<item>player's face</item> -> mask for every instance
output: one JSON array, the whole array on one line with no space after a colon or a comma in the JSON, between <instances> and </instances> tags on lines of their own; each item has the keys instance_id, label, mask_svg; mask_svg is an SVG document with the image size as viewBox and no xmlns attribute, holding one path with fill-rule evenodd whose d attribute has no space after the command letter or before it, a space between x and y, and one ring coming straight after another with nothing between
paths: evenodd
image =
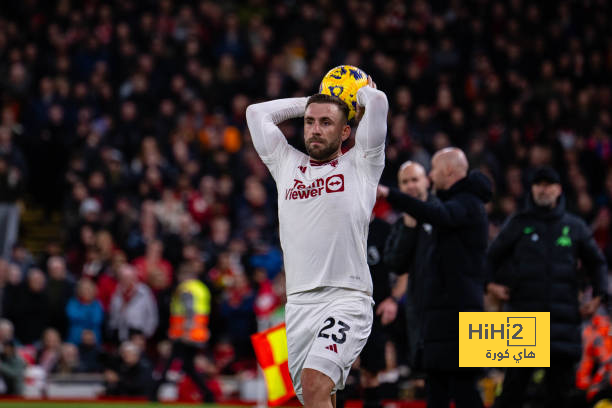
<instances>
[{"instance_id":1,"label":"player's face","mask_svg":"<svg viewBox=\"0 0 612 408\"><path fill-rule=\"evenodd\" d=\"M342 141L346 139L350 134L350 128L346 123L338 106L330 103L312 103L307 107L304 117L304 136L306 149L311 158L315 160L322 161L329 160L339 155Z\"/></svg>"},{"instance_id":2,"label":"player's face","mask_svg":"<svg viewBox=\"0 0 612 408\"><path fill-rule=\"evenodd\" d=\"M402 169L399 174L398 179L399 187L400 191L413 197L425 200L427 196L427 190L429 186L429 182L423 168L417 165L413 165L411 164Z\"/></svg>"},{"instance_id":3,"label":"player's face","mask_svg":"<svg viewBox=\"0 0 612 408\"><path fill-rule=\"evenodd\" d=\"M562 190L561 185L557 183L540 182L532 185L531 189L534 202L539 206L544 207L555 207L558 199L561 194Z\"/></svg>"}]
</instances>

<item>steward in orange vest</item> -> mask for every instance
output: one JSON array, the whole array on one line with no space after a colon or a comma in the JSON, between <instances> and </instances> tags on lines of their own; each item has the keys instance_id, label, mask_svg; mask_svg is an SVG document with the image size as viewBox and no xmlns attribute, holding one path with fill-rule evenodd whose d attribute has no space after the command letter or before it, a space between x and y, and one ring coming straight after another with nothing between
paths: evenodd
<instances>
[{"instance_id":1,"label":"steward in orange vest","mask_svg":"<svg viewBox=\"0 0 612 408\"><path fill-rule=\"evenodd\" d=\"M179 284L172 297L170 307L170 316L168 337L173 340L179 340L196 344L205 343L209 338L208 324L210 309L210 292L206 285L201 281L195 278L191 278Z\"/></svg>"},{"instance_id":2,"label":"steward in orange vest","mask_svg":"<svg viewBox=\"0 0 612 408\"><path fill-rule=\"evenodd\" d=\"M190 377L199 390L205 402L214 402L214 394L205 384L202 374L196 371L194 364L194 360L197 354L202 351L210 336L208 326L211 297L210 292L206 285L197 278L197 271L189 265L183 265L179 270L178 278L179 283L172 297L170 307L170 316L168 336L173 342L171 355L165 365L161 375L157 380L151 400L157 401L157 391L159 387L165 380L166 374L174 359L182 359L182 371Z\"/></svg>"}]
</instances>

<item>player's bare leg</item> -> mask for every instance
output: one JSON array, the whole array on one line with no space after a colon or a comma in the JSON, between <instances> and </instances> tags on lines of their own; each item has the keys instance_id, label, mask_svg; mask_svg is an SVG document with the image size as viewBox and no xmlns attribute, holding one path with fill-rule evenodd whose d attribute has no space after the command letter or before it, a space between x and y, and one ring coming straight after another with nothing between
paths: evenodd
<instances>
[{"instance_id":1,"label":"player's bare leg","mask_svg":"<svg viewBox=\"0 0 612 408\"><path fill-rule=\"evenodd\" d=\"M301 377L304 406L307 408L335 408L335 395L330 399L330 395L333 389L334 385L333 381L326 375L314 369L304 368Z\"/></svg>"}]
</instances>

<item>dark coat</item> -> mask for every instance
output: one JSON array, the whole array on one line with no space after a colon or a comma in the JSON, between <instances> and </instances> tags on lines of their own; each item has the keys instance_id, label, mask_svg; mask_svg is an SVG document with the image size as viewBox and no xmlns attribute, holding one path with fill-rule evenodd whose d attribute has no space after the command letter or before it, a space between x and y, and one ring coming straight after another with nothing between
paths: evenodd
<instances>
[{"instance_id":1,"label":"dark coat","mask_svg":"<svg viewBox=\"0 0 612 408\"><path fill-rule=\"evenodd\" d=\"M384 261L388 268L399 275L408 273L408 283L405 302L406 322L408 346L408 361L412 369L422 369L424 315L426 294L426 283L430 275L430 266L433 252L435 248L435 237L433 227L428 223L419 223L414 228L406 226L401 216L392 226L386 241L384 256ZM429 195L427 201L431 202L437 200L433 195Z\"/></svg>"},{"instance_id":2,"label":"dark coat","mask_svg":"<svg viewBox=\"0 0 612 408\"><path fill-rule=\"evenodd\" d=\"M141 358L136 364L131 366L122 361L116 371L120 379L116 384L107 384L107 394L115 396L145 397L150 395L153 384L151 365L146 358Z\"/></svg>"},{"instance_id":3,"label":"dark coat","mask_svg":"<svg viewBox=\"0 0 612 408\"><path fill-rule=\"evenodd\" d=\"M580 330L581 318L579 311L578 292L580 288L581 275L578 269L578 261L581 261L593 287L594 296L605 296L607 289L607 268L605 259L592 237L591 231L581 219L565 211L565 201L562 196L559 203L553 210L535 206L530 196L529 204L525 210L510 217L488 250L487 259L487 268L492 281L510 286L509 306L512 311L550 312L551 326L551 352L563 354L569 357L579 358L581 354L581 334Z\"/></svg>"},{"instance_id":4,"label":"dark coat","mask_svg":"<svg viewBox=\"0 0 612 408\"><path fill-rule=\"evenodd\" d=\"M369 231L367 241L367 260L373 284L373 299L376 304L380 303L390 296L391 292L390 285L391 281L389 271L384 262L383 257L385 242L390 230L390 226L387 222L375 217L371 221L369 225ZM380 320L381 316L375 315L372 328L371 333L360 355L360 367L365 370L371 373L377 373L384 370L386 367L385 359L380 356L384 356L386 344L393 329L395 324L383 326Z\"/></svg>"},{"instance_id":5,"label":"dark coat","mask_svg":"<svg viewBox=\"0 0 612 408\"><path fill-rule=\"evenodd\" d=\"M423 332L424 346L423 362L426 370L454 371L458 369L459 319L459 312L475 312L483 310L484 283L485 279L484 264L485 253L487 246L488 222L484 204L490 200L492 194L490 181L480 171L472 171L468 176L460 180L447 190L437 192L439 202L424 202L392 190L387 199L394 208L406 212L421 222L430 223L436 231L435 247L429 260L431 272L426 282L425 299L425 312Z\"/></svg>"},{"instance_id":6,"label":"dark coat","mask_svg":"<svg viewBox=\"0 0 612 408\"><path fill-rule=\"evenodd\" d=\"M15 329L15 336L21 343L26 345L35 343L41 339L43 332L49 325L49 305L47 296L45 292L33 292L28 288L23 286L18 288L17 293L10 310L6 317L14 323Z\"/></svg>"},{"instance_id":7,"label":"dark coat","mask_svg":"<svg viewBox=\"0 0 612 408\"><path fill-rule=\"evenodd\" d=\"M24 185L22 181L21 175L15 176L10 173L14 171L10 167L5 171L0 173L0 203L13 203L20 198Z\"/></svg>"},{"instance_id":8,"label":"dark coat","mask_svg":"<svg viewBox=\"0 0 612 408\"><path fill-rule=\"evenodd\" d=\"M56 328L60 333L62 340L66 338L68 327L68 318L66 314L66 306L69 299L73 296L75 283L68 279L58 280L51 278L48 281L45 291L47 296L49 308L48 310L49 322L49 326Z\"/></svg>"},{"instance_id":9,"label":"dark coat","mask_svg":"<svg viewBox=\"0 0 612 408\"><path fill-rule=\"evenodd\" d=\"M369 231L367 241L367 260L373 284L373 299L376 304L380 303L391 295L389 271L384 261L384 257L385 243L391 228L388 223L378 218L374 218L369 225ZM376 320L380 317L375 317Z\"/></svg>"}]
</instances>

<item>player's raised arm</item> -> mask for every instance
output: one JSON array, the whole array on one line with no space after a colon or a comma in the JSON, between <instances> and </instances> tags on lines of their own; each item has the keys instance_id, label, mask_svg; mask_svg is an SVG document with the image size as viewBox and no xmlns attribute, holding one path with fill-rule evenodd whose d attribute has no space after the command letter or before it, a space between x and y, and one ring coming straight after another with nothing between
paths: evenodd
<instances>
[{"instance_id":1,"label":"player's raised arm","mask_svg":"<svg viewBox=\"0 0 612 408\"><path fill-rule=\"evenodd\" d=\"M277 125L285 120L298 117L303 117L307 101L306 97L303 98L291 98L274 100L255 104L248 106L246 113L247 122L253 143L256 150L264 162L272 160L280 154L288 144L285 137Z\"/></svg>"},{"instance_id":2,"label":"player's raised arm","mask_svg":"<svg viewBox=\"0 0 612 408\"><path fill-rule=\"evenodd\" d=\"M377 89L369 76L367 86L361 87L357 93L357 101L360 109L365 109L365 113L360 121L356 132L355 141L356 147L365 152L368 152L378 148L384 148L384 144L386 138L387 124L388 102L385 93Z\"/></svg>"}]
</instances>

